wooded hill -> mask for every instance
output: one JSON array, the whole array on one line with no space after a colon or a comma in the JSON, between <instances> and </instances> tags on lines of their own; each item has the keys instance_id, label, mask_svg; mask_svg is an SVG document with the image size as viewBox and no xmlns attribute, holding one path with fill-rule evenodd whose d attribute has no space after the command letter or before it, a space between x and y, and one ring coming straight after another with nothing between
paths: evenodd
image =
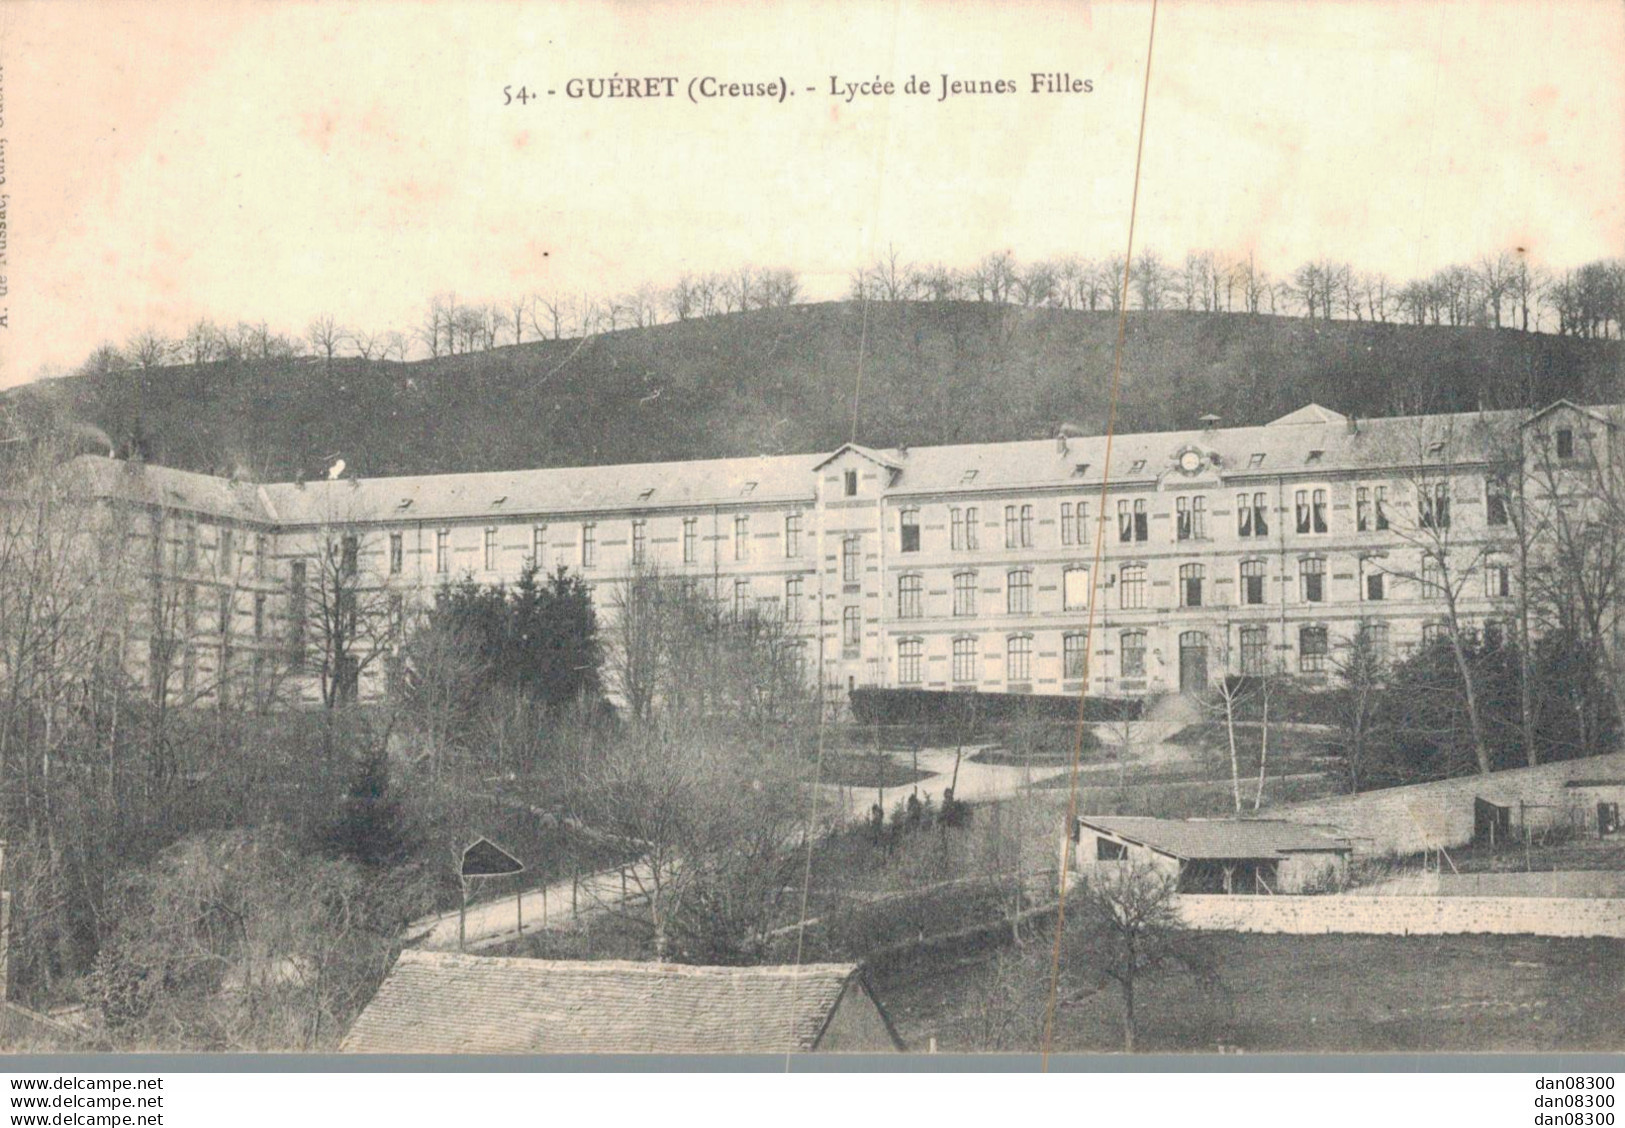
<instances>
[{"instance_id":1,"label":"wooded hill","mask_svg":"<svg viewBox=\"0 0 1625 1128\"><path fill-rule=\"evenodd\" d=\"M567 340L540 341L414 362L310 359L219 362L76 376L24 386L5 395L17 412L61 411L104 432L115 450L182 468L280 479L321 474L336 456L362 476L592 464L829 450L855 433L860 442L883 446L1049 437L1062 422L1092 433L1105 428L1117 315L958 302L835 302L735 313ZM1619 400L1625 385L1625 342L1492 329L1163 311L1128 314L1118 426L1123 431L1187 428L1208 411L1232 425L1261 423L1312 400L1357 415L1543 404L1560 397L1593 402Z\"/></svg>"}]
</instances>

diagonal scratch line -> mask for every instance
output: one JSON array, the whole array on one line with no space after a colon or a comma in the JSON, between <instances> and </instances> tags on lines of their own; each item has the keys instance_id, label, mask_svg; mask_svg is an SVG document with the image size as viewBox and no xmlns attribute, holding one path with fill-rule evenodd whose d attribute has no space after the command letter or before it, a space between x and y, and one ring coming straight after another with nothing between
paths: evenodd
<instances>
[{"instance_id":1,"label":"diagonal scratch line","mask_svg":"<svg viewBox=\"0 0 1625 1128\"><path fill-rule=\"evenodd\" d=\"M1136 219L1156 22L1157 0L1152 2L1129 220L1108 411L1099 506L1085 639L1092 641L1105 539L1112 450L1118 403ZM1063 844L1058 874L1056 919L1050 971L1050 982L1041 1048L1041 1069L1047 1072L1052 1049L1067 895L1068 851ZM1086 641L1082 685L1079 696L1070 768L1067 813L1062 842L1068 843L1077 814L1079 769L1085 729L1092 643Z\"/></svg>"}]
</instances>

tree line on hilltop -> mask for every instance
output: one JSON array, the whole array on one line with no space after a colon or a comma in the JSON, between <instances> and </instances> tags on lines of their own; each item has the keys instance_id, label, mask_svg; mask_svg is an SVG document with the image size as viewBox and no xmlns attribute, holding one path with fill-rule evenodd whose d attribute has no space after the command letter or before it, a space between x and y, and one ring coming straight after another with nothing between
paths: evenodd
<instances>
[{"instance_id":1,"label":"tree line on hilltop","mask_svg":"<svg viewBox=\"0 0 1625 1128\"><path fill-rule=\"evenodd\" d=\"M1202 249L1174 259L1146 249L1127 262L1121 254L1095 259L1071 254L1023 263L1010 250L990 253L968 267L909 261L890 246L871 263L852 272L845 297L870 302L972 302L1042 309L1116 312L1120 310L1288 315L1313 320L1513 329L1590 339L1619 339L1625 332L1625 260L1610 257L1560 271L1544 268L1520 251L1501 251L1406 281L1325 256L1277 274L1246 257ZM263 320L222 324L200 317L177 336L146 327L122 343L104 342L74 371L82 375L181 365L303 359L331 363L343 356L373 362L457 356L533 341L587 338L607 332L787 306L806 300L801 279L793 269L744 266L731 271L686 273L668 285L648 283L616 295L520 292L502 300L470 301L448 292L433 296L414 326L368 329L326 312L312 318L301 334L276 330Z\"/></svg>"}]
</instances>

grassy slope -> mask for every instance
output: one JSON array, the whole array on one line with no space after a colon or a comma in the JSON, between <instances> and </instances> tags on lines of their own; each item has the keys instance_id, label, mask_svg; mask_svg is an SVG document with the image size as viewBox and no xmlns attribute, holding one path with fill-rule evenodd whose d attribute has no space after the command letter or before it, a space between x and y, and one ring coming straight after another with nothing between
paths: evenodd
<instances>
[{"instance_id":1,"label":"grassy slope","mask_svg":"<svg viewBox=\"0 0 1625 1128\"><path fill-rule=\"evenodd\" d=\"M960 303L876 305L825 303L624 331L579 342L539 342L412 364L311 361L208 365L54 381L12 394L58 404L107 431L121 447L139 436L153 460L189 468L284 477L323 470L335 454L365 475L827 450L849 436L859 352L865 357L858 438L878 445L1047 437L1062 420L1093 431L1103 426L1116 326L1114 315ZM1619 344L1514 332L1164 312L1129 315L1119 425L1126 430L1184 427L1209 409L1236 424L1262 422L1311 400L1367 416L1409 407L1460 407L1616 397L1625 379L1625 348Z\"/></svg>"}]
</instances>

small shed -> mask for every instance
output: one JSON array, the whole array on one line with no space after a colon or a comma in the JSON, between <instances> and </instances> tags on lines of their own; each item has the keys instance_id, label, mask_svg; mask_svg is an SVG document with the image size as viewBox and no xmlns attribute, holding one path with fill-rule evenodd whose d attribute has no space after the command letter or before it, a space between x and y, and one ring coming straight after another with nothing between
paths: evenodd
<instances>
[{"instance_id":1,"label":"small shed","mask_svg":"<svg viewBox=\"0 0 1625 1128\"><path fill-rule=\"evenodd\" d=\"M678 1053L891 1052L904 1048L858 964L811 964L799 966L713 967L622 961L559 961L406 950L343 1040L343 1053Z\"/></svg>"},{"instance_id":2,"label":"small shed","mask_svg":"<svg viewBox=\"0 0 1625 1128\"><path fill-rule=\"evenodd\" d=\"M1278 820L1252 819L1170 819L1124 816L1081 816L1074 827L1073 868L1084 875L1106 866L1143 865L1176 877L1180 893L1296 893L1339 882L1346 876L1351 847L1348 841L1315 827Z\"/></svg>"}]
</instances>

